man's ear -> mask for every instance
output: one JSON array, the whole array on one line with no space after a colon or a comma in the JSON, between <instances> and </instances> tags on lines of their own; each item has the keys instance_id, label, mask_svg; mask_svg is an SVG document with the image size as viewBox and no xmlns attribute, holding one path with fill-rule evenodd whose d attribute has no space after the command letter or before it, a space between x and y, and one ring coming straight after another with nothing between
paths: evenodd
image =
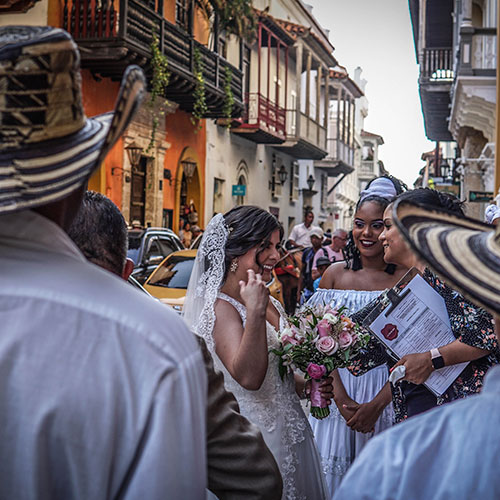
<instances>
[{"instance_id":1,"label":"man's ear","mask_svg":"<svg viewBox=\"0 0 500 500\"><path fill-rule=\"evenodd\" d=\"M124 267L122 274L122 278L125 280L128 280L128 278L132 272L134 268L134 263L130 258L126 258L125 264Z\"/></svg>"}]
</instances>

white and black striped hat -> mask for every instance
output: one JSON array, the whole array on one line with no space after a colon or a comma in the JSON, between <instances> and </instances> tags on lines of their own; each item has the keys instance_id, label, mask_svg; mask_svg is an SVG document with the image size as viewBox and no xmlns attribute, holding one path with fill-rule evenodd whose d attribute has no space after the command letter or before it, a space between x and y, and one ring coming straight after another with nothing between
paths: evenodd
<instances>
[{"instance_id":1,"label":"white and black striped hat","mask_svg":"<svg viewBox=\"0 0 500 500\"><path fill-rule=\"evenodd\" d=\"M493 313L500 314L500 226L494 227L477 220L458 216L447 211L430 209L401 200L394 203L393 214L395 223L414 251L439 275L453 287L475 302Z\"/></svg>"},{"instance_id":2,"label":"white and black striped hat","mask_svg":"<svg viewBox=\"0 0 500 500\"><path fill-rule=\"evenodd\" d=\"M81 95L80 59L77 47L69 34L62 29L47 27L7 26L0 28L0 215L46 204L63 198L85 182L99 165L126 128L142 99L145 87L145 76L138 66L129 66L124 75L114 111L89 119L84 114Z\"/></svg>"}]
</instances>

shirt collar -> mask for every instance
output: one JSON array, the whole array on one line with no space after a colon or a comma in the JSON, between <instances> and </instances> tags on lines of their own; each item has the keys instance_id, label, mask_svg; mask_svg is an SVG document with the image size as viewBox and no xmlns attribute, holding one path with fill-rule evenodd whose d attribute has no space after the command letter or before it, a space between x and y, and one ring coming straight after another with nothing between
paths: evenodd
<instances>
[{"instance_id":1,"label":"shirt collar","mask_svg":"<svg viewBox=\"0 0 500 500\"><path fill-rule=\"evenodd\" d=\"M63 229L47 218L31 210L27 210L0 216L0 248L3 246L15 246L34 249L51 251L69 256L77 260L84 261L86 260L78 248Z\"/></svg>"}]
</instances>

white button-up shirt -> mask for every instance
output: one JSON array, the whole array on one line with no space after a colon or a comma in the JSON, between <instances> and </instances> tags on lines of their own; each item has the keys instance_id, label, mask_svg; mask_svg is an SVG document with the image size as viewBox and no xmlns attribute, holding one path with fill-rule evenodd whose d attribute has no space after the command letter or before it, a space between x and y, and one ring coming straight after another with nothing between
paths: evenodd
<instances>
[{"instance_id":1,"label":"white button-up shirt","mask_svg":"<svg viewBox=\"0 0 500 500\"><path fill-rule=\"evenodd\" d=\"M129 286L126 282L87 262L65 232L49 220L30 211L0 217L0 498L25 499L79 499L86 500L115 498L134 499L196 499L205 497L206 471L205 407L206 403L206 376L202 357L193 337L175 313Z\"/></svg>"},{"instance_id":2,"label":"white button-up shirt","mask_svg":"<svg viewBox=\"0 0 500 500\"><path fill-rule=\"evenodd\" d=\"M335 500L420 499L443 500L447 499L462 500L476 499L495 500L500 499L500 476L498 470L500 460L500 367L491 367L485 378L485 384L481 393L461 400L449 403L414 417L387 430L370 440L347 473L334 497Z\"/></svg>"},{"instance_id":3,"label":"white button-up shirt","mask_svg":"<svg viewBox=\"0 0 500 500\"><path fill-rule=\"evenodd\" d=\"M298 246L311 247L312 245L310 238L310 234L313 229L318 229L318 226L311 225L307 228L304 223L300 223L302 224L295 225L292 230L289 236L289 239L293 240Z\"/></svg>"}]
</instances>

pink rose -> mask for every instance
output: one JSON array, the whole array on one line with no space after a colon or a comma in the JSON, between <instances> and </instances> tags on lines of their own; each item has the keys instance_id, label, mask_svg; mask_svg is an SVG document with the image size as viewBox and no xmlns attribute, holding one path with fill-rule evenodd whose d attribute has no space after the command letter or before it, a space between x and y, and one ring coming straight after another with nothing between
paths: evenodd
<instances>
[{"instance_id":1,"label":"pink rose","mask_svg":"<svg viewBox=\"0 0 500 500\"><path fill-rule=\"evenodd\" d=\"M339 344L330 336L320 337L316 342L316 346L319 351L325 354L330 355L334 354L339 348Z\"/></svg>"},{"instance_id":2,"label":"pink rose","mask_svg":"<svg viewBox=\"0 0 500 500\"><path fill-rule=\"evenodd\" d=\"M325 337L329 335L331 331L330 323L327 320L323 319L322 320L318 322L317 327L318 332L320 337Z\"/></svg>"},{"instance_id":3,"label":"pink rose","mask_svg":"<svg viewBox=\"0 0 500 500\"><path fill-rule=\"evenodd\" d=\"M353 342L353 337L346 331L342 331L339 336L339 343L341 348L343 349L347 349Z\"/></svg>"},{"instance_id":4,"label":"pink rose","mask_svg":"<svg viewBox=\"0 0 500 500\"><path fill-rule=\"evenodd\" d=\"M310 377L317 380L320 379L326 375L326 370L325 366L321 365L318 365L314 363L310 363L307 367L307 372Z\"/></svg>"}]
</instances>

